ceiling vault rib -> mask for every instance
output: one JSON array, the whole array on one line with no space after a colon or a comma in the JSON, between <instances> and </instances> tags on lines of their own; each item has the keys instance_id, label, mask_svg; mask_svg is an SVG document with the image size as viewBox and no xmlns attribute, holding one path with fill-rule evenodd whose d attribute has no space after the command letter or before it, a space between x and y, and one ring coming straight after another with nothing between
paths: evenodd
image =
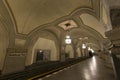
<instances>
[{"instance_id":1,"label":"ceiling vault rib","mask_svg":"<svg viewBox=\"0 0 120 80\"><path fill-rule=\"evenodd\" d=\"M4 3L7 9L11 19L14 26L14 30L17 35L18 32L17 23L15 19L15 17L12 11L8 2L6 1L8 0L3 0Z\"/></svg>"},{"instance_id":2,"label":"ceiling vault rib","mask_svg":"<svg viewBox=\"0 0 120 80\"><path fill-rule=\"evenodd\" d=\"M16 17L15 10L16 8L18 12L20 8L21 10L22 6L21 5L19 7L19 5L16 7L13 6L13 4L17 5L18 4L16 0L15 2L10 0L5 0L9 8L11 13L12 13L12 18L13 16L17 29L17 33L21 33L26 34L24 30L27 30L25 29L29 30L32 28L28 29L30 28L27 29L26 27L30 27L26 24L28 24L28 19L30 19L30 18L34 12L33 9L36 10L37 9L38 11L37 7L38 9L41 5L42 8L44 6L42 4L40 5L39 6L38 8L38 3L37 1L35 2L34 0L34 4L36 4L37 5L32 5L32 8L30 10L28 15L25 16L28 16L23 19L26 19L22 21L24 23L23 26L19 26L18 23L20 24L21 21L20 21L18 22ZM91 0L87 0L87 3L86 1L82 1L84 2L80 4L82 4L81 7L79 7L80 5L76 7L72 10L71 11L69 14L65 15L66 17L68 15L69 17L71 13L72 14L73 11L79 8L84 8L82 7L86 8L84 7L88 8L92 8L93 5L92 4ZM28 9L26 7L27 6L27 7L30 6L31 3L27 3L29 4L23 3L27 5L24 5L25 6L23 9ZM74 3L71 3L72 0L67 2L70 4L70 3L73 4L77 4L75 0ZM43 1L46 5L47 7L47 3L49 3L49 1ZM20 30L23 32L19 32L19 28L21 27L24 28ZM18 1L20 5L21 4L23 2L21 1ZM22 13L22 14L26 12L21 12L20 11L20 15ZM50 23L55 22L55 20L51 22L50 20ZM32 26L36 28L38 26ZM88 6L88 2L89 4L91 6ZM29 2L33 2L32 0ZM53 5L52 6L56 4L54 4L52 2ZM55 7L60 8L58 6ZM41 15L40 13L38 16L38 18L40 14ZM80 1L79 1L77 2L82 2ZM27 1L22 1L25 2ZM51 5L51 1L50 3ZM45 22L44 24L46 24ZM29 33L28 31L27 33ZM21 17L22 19L22 16Z\"/></svg>"},{"instance_id":3,"label":"ceiling vault rib","mask_svg":"<svg viewBox=\"0 0 120 80\"><path fill-rule=\"evenodd\" d=\"M75 36L76 36L83 30L83 34L80 35L86 37L90 36L97 41L99 39L103 41L104 41L105 38L103 32L101 32L97 29L95 27L96 25L92 25L92 28L90 24L89 25L85 24L83 19L80 16L84 14L88 14L91 15L92 18L95 17L95 20L98 21L99 24L101 19L100 8L100 0L54 0L54 3L48 0L45 0L41 2L40 1L30 0L28 3L27 0L17 0L19 1L13 0L2 0L5 2L6 6L7 9L14 25L16 33L15 34L15 38L30 39L36 35L37 34L41 35L40 34L40 32L44 31L50 33L58 40L59 40L61 35L62 35L63 38L59 41L62 41L62 39L64 39L65 32L65 28L58 24L60 24L65 22L71 25L70 30L71 31L77 31L78 28L78 34L77 33L71 33ZM100 28L100 29L104 31L103 28ZM20 5L23 4L25 5ZM97 26L100 27L102 26ZM97 22L95 23L97 24ZM65 25L64 23L63 25Z\"/></svg>"}]
</instances>

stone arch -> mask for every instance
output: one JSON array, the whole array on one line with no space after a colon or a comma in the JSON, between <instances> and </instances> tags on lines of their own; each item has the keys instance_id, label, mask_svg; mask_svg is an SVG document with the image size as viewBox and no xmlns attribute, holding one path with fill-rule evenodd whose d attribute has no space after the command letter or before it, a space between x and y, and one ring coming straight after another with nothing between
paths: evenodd
<instances>
[{"instance_id":1,"label":"stone arch","mask_svg":"<svg viewBox=\"0 0 120 80\"><path fill-rule=\"evenodd\" d=\"M7 50L8 47L10 42L9 41L9 35L3 24L0 22L0 70L2 70L4 64L5 58L5 57Z\"/></svg>"},{"instance_id":2,"label":"stone arch","mask_svg":"<svg viewBox=\"0 0 120 80\"><path fill-rule=\"evenodd\" d=\"M73 12L69 15L73 17L78 16L84 13L87 13L94 16L95 18L99 20L100 19L98 15L97 17L97 15L93 9L89 8L80 8L78 9L73 11Z\"/></svg>"},{"instance_id":3,"label":"stone arch","mask_svg":"<svg viewBox=\"0 0 120 80\"><path fill-rule=\"evenodd\" d=\"M60 53L59 53L59 44L58 43L59 40L56 38L54 34L46 30L43 30L43 31L39 31L39 33L36 32L36 34L33 35L33 36L29 36L26 42L26 45L25 46L28 49L27 58L26 58L26 65L31 65L34 62L30 60L32 59L32 54L33 52L32 51L33 51L33 48L38 40L39 38L42 38L42 40L45 39L47 40L45 37L45 35L44 34L47 34L47 37L49 35L49 37L51 37L51 39L48 39L48 42L51 42L52 43L54 42L54 44L56 48L56 53L58 54L57 56L58 56L58 59L59 59L59 55ZM42 37L41 35L43 35ZM46 44L47 42L45 43ZM35 36L33 37L33 36ZM50 40L52 40L50 41ZM52 41L54 41L52 42ZM41 44L41 43L40 44ZM48 44L49 44L49 43Z\"/></svg>"},{"instance_id":4,"label":"stone arch","mask_svg":"<svg viewBox=\"0 0 120 80\"><path fill-rule=\"evenodd\" d=\"M9 48L13 48L15 44L15 29L14 24L11 19L10 16L9 11L7 9L6 4L4 4L4 0L1 0L0 3L0 10L4 10L1 12L0 13L0 71L4 69L4 65L6 60L7 50Z\"/></svg>"},{"instance_id":5,"label":"stone arch","mask_svg":"<svg viewBox=\"0 0 120 80\"><path fill-rule=\"evenodd\" d=\"M41 30L47 28L45 27L56 26L60 23L67 20L73 20L73 18L77 16L77 18L80 14L84 13L88 13L92 15L98 19L99 19L96 15L96 14L93 9L89 8L80 8L76 10L75 10L68 15L61 17L50 23L49 23L42 25L41 25L37 27L28 34L29 35L33 34L37 31L41 29ZM80 24L82 24L81 22ZM78 25L78 24L77 23L77 25Z\"/></svg>"},{"instance_id":6,"label":"stone arch","mask_svg":"<svg viewBox=\"0 0 120 80\"><path fill-rule=\"evenodd\" d=\"M51 54L50 52L50 61L57 61L59 56L57 55L57 51L54 41L48 39L42 38L41 37L39 38L38 39L34 45L32 51L32 57L31 61L35 62L36 56L34 55L37 55L33 52L35 52L35 49L50 50Z\"/></svg>"}]
</instances>

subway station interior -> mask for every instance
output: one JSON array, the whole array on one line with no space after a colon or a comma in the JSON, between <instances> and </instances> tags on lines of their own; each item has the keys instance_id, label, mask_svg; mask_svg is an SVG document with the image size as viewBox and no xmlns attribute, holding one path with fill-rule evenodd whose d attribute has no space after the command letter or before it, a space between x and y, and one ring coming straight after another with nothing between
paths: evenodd
<instances>
[{"instance_id":1,"label":"subway station interior","mask_svg":"<svg viewBox=\"0 0 120 80\"><path fill-rule=\"evenodd\" d=\"M0 0L0 80L120 80L120 0Z\"/></svg>"}]
</instances>

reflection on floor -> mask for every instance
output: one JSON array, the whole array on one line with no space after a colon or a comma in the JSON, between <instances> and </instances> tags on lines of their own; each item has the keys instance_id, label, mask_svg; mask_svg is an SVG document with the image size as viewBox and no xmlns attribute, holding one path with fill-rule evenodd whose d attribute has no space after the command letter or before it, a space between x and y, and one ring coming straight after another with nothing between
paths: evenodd
<instances>
[{"instance_id":1,"label":"reflection on floor","mask_svg":"<svg viewBox=\"0 0 120 80\"><path fill-rule=\"evenodd\" d=\"M81 62L72 66L59 71L54 73L50 75L45 76L44 78L38 79L39 80L115 80L113 70L104 66L104 61L95 56L91 58Z\"/></svg>"}]
</instances>

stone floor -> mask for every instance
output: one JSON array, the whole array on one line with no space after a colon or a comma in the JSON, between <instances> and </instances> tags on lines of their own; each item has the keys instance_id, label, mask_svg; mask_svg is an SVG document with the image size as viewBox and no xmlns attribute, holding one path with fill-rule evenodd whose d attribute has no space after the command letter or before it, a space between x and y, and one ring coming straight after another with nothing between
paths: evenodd
<instances>
[{"instance_id":1,"label":"stone floor","mask_svg":"<svg viewBox=\"0 0 120 80\"><path fill-rule=\"evenodd\" d=\"M114 74L112 69L109 68L103 65L105 64L104 61L96 56L95 56L91 58L81 62L72 66L59 71L52 74L51 74L37 80L115 80Z\"/></svg>"}]
</instances>

